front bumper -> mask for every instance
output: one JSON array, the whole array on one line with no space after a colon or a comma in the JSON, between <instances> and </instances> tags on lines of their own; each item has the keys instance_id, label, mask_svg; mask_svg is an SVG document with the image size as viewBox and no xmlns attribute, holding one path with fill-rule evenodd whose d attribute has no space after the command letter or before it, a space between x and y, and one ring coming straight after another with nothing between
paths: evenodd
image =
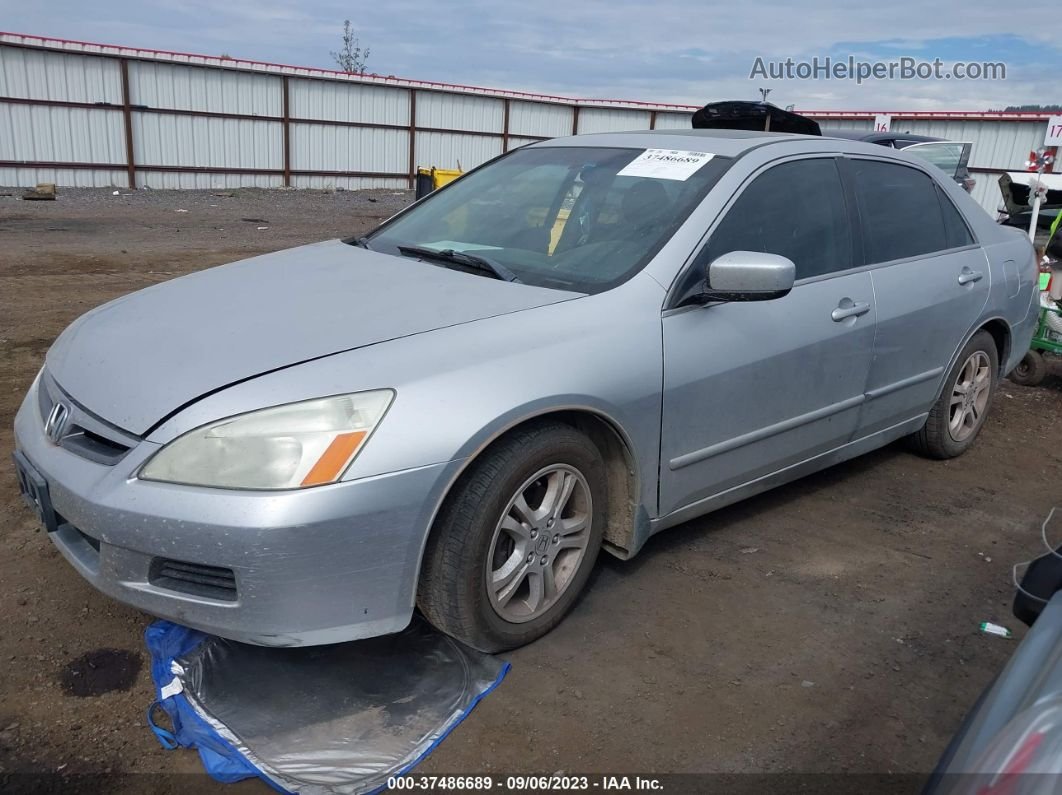
<instances>
[{"instance_id":1,"label":"front bumper","mask_svg":"<svg viewBox=\"0 0 1062 795\"><path fill-rule=\"evenodd\" d=\"M51 443L44 435L34 384L15 419L15 447L47 481L50 500L61 521L51 539L77 571L104 594L157 616L234 640L269 646L313 645L358 639L399 631L407 625L413 609L420 556L435 508L460 462L456 461L298 491L282 492L230 491L139 481L134 474L159 445L144 441L113 467L97 463ZM202 576L204 566L231 572L232 590L218 590L164 577L168 560L184 566L192 580L225 582Z\"/></svg>"}]
</instances>

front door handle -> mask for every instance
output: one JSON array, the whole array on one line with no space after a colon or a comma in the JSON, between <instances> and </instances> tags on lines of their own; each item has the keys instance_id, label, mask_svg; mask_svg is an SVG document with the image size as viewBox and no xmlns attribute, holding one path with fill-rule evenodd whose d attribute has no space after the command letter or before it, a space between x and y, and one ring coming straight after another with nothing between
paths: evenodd
<instances>
[{"instance_id":1,"label":"front door handle","mask_svg":"<svg viewBox=\"0 0 1062 795\"><path fill-rule=\"evenodd\" d=\"M831 319L835 322L840 322L851 317L858 317L870 311L870 304L867 302L854 302L849 299L845 298L840 303L831 313Z\"/></svg>"},{"instance_id":2,"label":"front door handle","mask_svg":"<svg viewBox=\"0 0 1062 795\"><path fill-rule=\"evenodd\" d=\"M968 268L963 268L958 277L958 281L959 285L965 285L969 283L977 282L983 278L983 273L979 271L977 272L973 271Z\"/></svg>"}]
</instances>

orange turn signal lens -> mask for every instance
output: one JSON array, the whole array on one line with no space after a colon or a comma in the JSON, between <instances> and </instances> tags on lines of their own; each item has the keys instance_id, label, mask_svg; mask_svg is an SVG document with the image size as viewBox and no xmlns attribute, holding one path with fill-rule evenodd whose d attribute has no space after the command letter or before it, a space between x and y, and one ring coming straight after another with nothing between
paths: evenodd
<instances>
[{"instance_id":1,"label":"orange turn signal lens","mask_svg":"<svg viewBox=\"0 0 1062 795\"><path fill-rule=\"evenodd\" d=\"M367 436L367 432L362 430L338 434L329 445L301 482L301 487L320 485L336 481L345 469Z\"/></svg>"}]
</instances>

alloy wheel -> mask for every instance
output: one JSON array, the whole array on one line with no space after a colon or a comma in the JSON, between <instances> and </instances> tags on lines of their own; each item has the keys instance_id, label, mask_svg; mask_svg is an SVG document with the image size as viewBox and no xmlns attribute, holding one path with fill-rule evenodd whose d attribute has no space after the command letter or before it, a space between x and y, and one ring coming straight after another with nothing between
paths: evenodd
<instances>
[{"instance_id":1,"label":"alloy wheel","mask_svg":"<svg viewBox=\"0 0 1062 795\"><path fill-rule=\"evenodd\" d=\"M565 464L554 464L537 471L520 486L510 500L495 527L487 559L486 584L491 605L500 618L513 623L523 623L540 617L555 604L571 583L586 552L591 534L593 508L590 489L586 479L577 469Z\"/></svg>"},{"instance_id":2,"label":"alloy wheel","mask_svg":"<svg viewBox=\"0 0 1062 795\"><path fill-rule=\"evenodd\" d=\"M988 354L979 350L971 354L962 367L954 384L949 406L949 418L948 427L950 435L955 442L963 442L977 431L982 420L991 394L992 379L991 364Z\"/></svg>"}]
</instances>

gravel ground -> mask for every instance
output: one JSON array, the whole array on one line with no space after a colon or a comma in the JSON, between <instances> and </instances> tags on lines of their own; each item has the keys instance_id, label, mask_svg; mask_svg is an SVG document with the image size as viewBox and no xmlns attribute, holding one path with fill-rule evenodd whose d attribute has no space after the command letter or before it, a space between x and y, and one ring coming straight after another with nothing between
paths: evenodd
<instances>
[{"instance_id":1,"label":"gravel ground","mask_svg":"<svg viewBox=\"0 0 1062 795\"><path fill-rule=\"evenodd\" d=\"M1010 615L1010 566L1039 552L1038 529L1062 482L1062 379L1055 375L1037 390L1004 383L980 440L966 456L949 462L928 462L895 445L675 529L651 541L638 559L623 563L604 556L575 612L550 636L509 656L515 667L507 680L420 768L423 772L513 772L927 773L970 706L1012 652L1016 641L978 634L978 623L989 619L1023 632ZM83 786L117 791L140 792L148 780L155 791L213 791L192 752L163 752L143 722L152 691L141 635L150 618L101 596L72 572L17 497L9 459L13 415L51 340L75 317L106 300L192 270L298 244L364 232L411 200L407 192L236 191L229 195L200 192L62 190L56 202L23 202L18 191L0 190L0 527L5 549L0 565L0 785L8 791L58 783L24 775L55 773ZM234 789L267 791L252 781Z\"/></svg>"}]
</instances>

